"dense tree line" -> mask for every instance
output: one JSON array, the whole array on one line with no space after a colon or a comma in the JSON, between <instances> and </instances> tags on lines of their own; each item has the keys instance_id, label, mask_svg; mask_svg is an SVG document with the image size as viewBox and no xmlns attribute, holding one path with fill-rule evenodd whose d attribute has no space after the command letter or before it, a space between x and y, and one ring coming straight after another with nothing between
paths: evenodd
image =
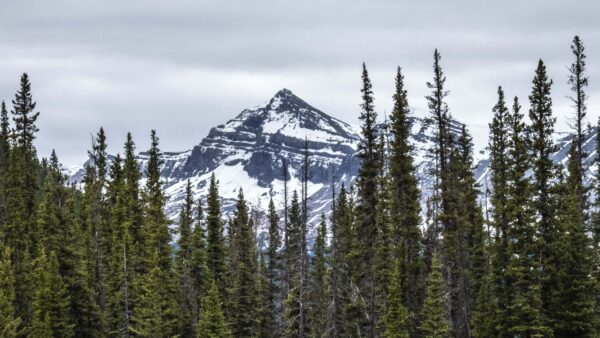
<instances>
[{"instance_id":1,"label":"dense tree line","mask_svg":"<svg viewBox=\"0 0 600 338\"><path fill-rule=\"evenodd\" d=\"M552 109L552 83L542 59L534 72L527 115L517 97L508 101L502 87L498 87L489 136L490 157L488 211L484 218L480 188L473 175L473 144L467 128L453 120L447 101L449 93L439 51L434 52L432 81L427 82L427 100L435 145L430 154L435 164L431 199L423 207L410 138L410 108L401 67L396 71L394 101L389 123L378 122L372 86L366 66L362 66L360 168L353 186L338 186L332 176L331 214L310 225L308 202L309 153L306 146L301 173L301 190L288 192L288 164L283 158L284 202L280 207L271 199L264 215L250 209L240 188L233 214L227 219L222 210L217 177L212 176L205 200L197 198L189 181L177 220L169 220L163 211L167 201L160 175L161 161L158 136L152 131L147 167L142 173L131 133L126 136L122 154L109 161L105 131L101 128L93 139L81 187L69 184L56 154L40 159L33 144L36 136L38 114L27 74L23 74L10 114L3 101L0 116L0 336L5 337L506 337L597 337L600 331L600 200L589 196L600 194L600 175L591 186L583 179L589 165L584 151L587 95L586 54L581 40L575 36L571 47L574 59L567 71L574 111L573 136L567 163L553 163L555 118ZM254 232L259 224L267 224L267 241L261 247ZM316 238L308 239L308 228L316 227Z\"/></svg>"}]
</instances>

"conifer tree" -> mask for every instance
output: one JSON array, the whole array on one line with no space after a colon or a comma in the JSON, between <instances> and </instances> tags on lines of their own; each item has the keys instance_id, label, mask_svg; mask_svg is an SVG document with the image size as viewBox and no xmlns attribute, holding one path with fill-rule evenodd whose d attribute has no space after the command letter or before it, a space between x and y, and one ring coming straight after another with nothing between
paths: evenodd
<instances>
[{"instance_id":1,"label":"conifer tree","mask_svg":"<svg viewBox=\"0 0 600 338\"><path fill-rule=\"evenodd\" d=\"M174 281L172 262L172 255L170 243L171 239L167 220L163 211L166 200L162 190L162 184L160 176L160 152L158 148L158 139L154 130L151 134L151 147L148 152L149 158L146 173L146 185L143 195L144 204L143 206L144 226L141 230L141 239L137 244L145 247L138 249L138 253L151 253L151 259L140 258L140 263L143 259L148 270L138 277L139 289L139 299L133 312L134 333L143 337L169 337L176 334L176 319Z\"/></svg>"},{"instance_id":2,"label":"conifer tree","mask_svg":"<svg viewBox=\"0 0 600 338\"><path fill-rule=\"evenodd\" d=\"M4 223L5 206L4 202L5 198L3 193L5 192L5 177L8 167L8 162L10 147L10 127L9 123L8 112L4 101L1 102L0 109L0 224Z\"/></svg>"},{"instance_id":3,"label":"conifer tree","mask_svg":"<svg viewBox=\"0 0 600 338\"><path fill-rule=\"evenodd\" d=\"M192 274L192 252L194 249L192 245L193 202L193 198L190 181L188 180L186 186L184 201L179 216L179 234L178 243L179 249L176 254L176 260L175 264L179 282L179 293L178 297L179 309L179 332L182 337L191 337L195 336L194 327L198 314L198 304L199 296L197 286L194 282Z\"/></svg>"},{"instance_id":4,"label":"conifer tree","mask_svg":"<svg viewBox=\"0 0 600 338\"><path fill-rule=\"evenodd\" d=\"M543 306L549 308L553 315L552 326L555 337L595 337L598 320L595 313L596 303L594 295L595 283L591 277L593 272L593 262L590 241L585 229L584 218L581 212L579 180L574 167L578 166L577 147L577 141L573 140L571 147L571 155L569 159L569 172L571 176L564 182L559 183L559 193L557 209L560 235L556 246L552 248L559 259L557 263L557 285L552 290L552 302Z\"/></svg>"},{"instance_id":5,"label":"conifer tree","mask_svg":"<svg viewBox=\"0 0 600 338\"><path fill-rule=\"evenodd\" d=\"M492 191L490 199L491 209L491 226L494 230L494 236L490 251L493 280L494 285L486 286L486 292L494 291L499 311L506 311L509 296L504 273L508 263L508 231L509 215L507 205L509 168L510 118L510 112L506 105L503 88L498 86L498 100L492 111L494 115L492 122L489 124L490 134L489 140L491 181ZM505 315L489 317L500 321L498 325L502 326L501 322ZM480 304L486 308L489 304ZM483 283L490 283L486 279ZM488 302L487 298L481 301ZM484 310L480 309L480 313Z\"/></svg>"},{"instance_id":6,"label":"conifer tree","mask_svg":"<svg viewBox=\"0 0 600 338\"><path fill-rule=\"evenodd\" d=\"M356 265L357 271L361 271L356 278L363 302L364 314L364 321L363 326L365 337L375 337L376 333L375 329L376 303L375 295L376 291L374 261L375 263L376 240L377 236L371 235L378 232L378 226L376 222L377 214L378 180L381 166L380 155L378 151L378 142L376 124L377 115L374 109L374 103L372 87L365 64L363 62L362 73L362 86L361 91L362 95L361 114L360 113L362 139L358 147L358 157L361 163L357 176L358 198L357 210L358 218L357 230Z\"/></svg>"},{"instance_id":7,"label":"conifer tree","mask_svg":"<svg viewBox=\"0 0 600 338\"><path fill-rule=\"evenodd\" d=\"M33 311L33 319L28 335L35 337L72 337L74 325L69 314L69 304L70 300L67 288L60 275L58 261L54 250L47 256L45 248L41 248L39 253L35 260L35 274L34 272L35 284L34 295L32 307Z\"/></svg>"},{"instance_id":8,"label":"conifer tree","mask_svg":"<svg viewBox=\"0 0 600 338\"><path fill-rule=\"evenodd\" d=\"M110 296L107 301L107 315L108 333L112 335L121 336L129 336L131 328L132 301L131 298L133 278L133 272L131 259L132 253L132 241L128 226L126 196L124 192L125 179L120 157L118 154L114 160L110 172L111 181L108 186L108 198L110 213L110 222L113 229L111 255L109 259L108 288Z\"/></svg>"},{"instance_id":9,"label":"conifer tree","mask_svg":"<svg viewBox=\"0 0 600 338\"><path fill-rule=\"evenodd\" d=\"M536 210L532 203L534 190L534 186L527 174L531 159L528 153L528 145L525 138L525 127L518 100L515 96L510 122L510 142L509 161L510 167L509 174L508 203L509 221L507 230L509 259L505 273L510 296L508 308L503 315L504 324L502 330L513 336L534 337L544 337L553 333L543 322L540 281L540 267L537 255L541 239L535 223Z\"/></svg>"},{"instance_id":10,"label":"conifer tree","mask_svg":"<svg viewBox=\"0 0 600 338\"><path fill-rule=\"evenodd\" d=\"M311 326L312 330L316 336L324 336L327 330L327 279L327 268L328 264L327 247L327 227L325 215L322 213L320 222L317 229L317 236L315 240L312 252L313 256L313 260L311 272L311 310Z\"/></svg>"},{"instance_id":11,"label":"conifer tree","mask_svg":"<svg viewBox=\"0 0 600 338\"><path fill-rule=\"evenodd\" d=\"M94 294L94 301L102 313L106 312L107 284L108 260L110 256L110 250L112 242L112 234L109 221L109 215L105 193L107 176L106 170L107 162L107 150L106 137L103 128L100 129L92 143L92 150L88 152L89 157L92 163L85 168L85 174L84 178L85 188L82 200L82 209L83 225L88 233L87 237L89 241L85 255L89 257L90 265L88 273L92 280L91 284Z\"/></svg>"},{"instance_id":12,"label":"conifer tree","mask_svg":"<svg viewBox=\"0 0 600 338\"><path fill-rule=\"evenodd\" d=\"M302 246L305 242L302 238L306 235L303 232L303 219L298 194L294 190L292 197L289 212L288 243L289 247L286 248L289 259L287 266L289 278L289 291L285 300L284 321L285 328L283 334L284 337L305 337L309 334L307 305L300 300L306 296L302 283L302 265L305 262L301 256L306 253Z\"/></svg>"},{"instance_id":13,"label":"conifer tree","mask_svg":"<svg viewBox=\"0 0 600 338\"><path fill-rule=\"evenodd\" d=\"M155 246L153 256L149 262L151 268L146 274L141 277L138 302L133 313L132 322L132 334L139 337L159 338L160 337L177 337L177 316L175 312L176 306L175 299L172 290L170 270L166 270L161 267L161 263L162 257L159 256L159 249Z\"/></svg>"},{"instance_id":14,"label":"conifer tree","mask_svg":"<svg viewBox=\"0 0 600 338\"><path fill-rule=\"evenodd\" d=\"M442 267L435 253L432 258L431 267L426 290L426 294L422 310L422 320L419 327L419 330L424 338L445 338L450 337L450 333L449 324L445 317L445 305L444 284L441 272Z\"/></svg>"},{"instance_id":15,"label":"conifer tree","mask_svg":"<svg viewBox=\"0 0 600 338\"><path fill-rule=\"evenodd\" d=\"M233 254L231 258L235 264L233 280L232 301L232 333L237 337L254 337L257 333L257 284L256 286L258 269L257 264L257 258L255 246L255 240L252 221L248 218L248 211L242 189L240 188L232 222L233 227L236 229L236 234L231 244Z\"/></svg>"},{"instance_id":16,"label":"conifer tree","mask_svg":"<svg viewBox=\"0 0 600 338\"><path fill-rule=\"evenodd\" d=\"M576 151L572 153L574 163L568 167L570 173L569 177L576 185L580 201L580 212L584 214L587 203L587 190L584 186L583 177L584 170L583 161L586 155L583 149L583 145L585 138L583 129L587 112L587 107L586 102L587 98L586 89L588 85L588 78L585 73L586 69L586 58L585 49L579 36L575 36L571 46L571 50L575 59L569 68L569 72L568 83L571 87L572 94L569 98L573 102L575 110L574 122L575 142Z\"/></svg>"},{"instance_id":17,"label":"conifer tree","mask_svg":"<svg viewBox=\"0 0 600 338\"><path fill-rule=\"evenodd\" d=\"M207 265L209 270L212 275L219 290L221 299L226 299L227 291L227 284L226 280L227 276L226 265L226 256L225 243L223 235L223 221L221 217L220 200L218 192L218 184L213 173L210 182L207 200L207 216L206 220L207 232Z\"/></svg>"},{"instance_id":18,"label":"conifer tree","mask_svg":"<svg viewBox=\"0 0 600 338\"><path fill-rule=\"evenodd\" d=\"M202 297L201 304L202 312L201 310L199 318L196 337L199 338L226 338L233 337L227 325L222 308L222 302L220 299L220 293L213 278L209 277L208 290L207 294Z\"/></svg>"},{"instance_id":19,"label":"conifer tree","mask_svg":"<svg viewBox=\"0 0 600 338\"><path fill-rule=\"evenodd\" d=\"M257 337L269 337L274 336L275 325L274 316L272 309L271 297L267 272L267 267L264 253L260 250L259 257L257 280L256 287L257 285L257 317L258 321L257 328Z\"/></svg>"},{"instance_id":20,"label":"conifer tree","mask_svg":"<svg viewBox=\"0 0 600 338\"><path fill-rule=\"evenodd\" d=\"M502 322L497 317L500 315L496 288L495 277L492 271L492 268L489 263L486 266L486 273L483 278L479 291L475 308L472 315L472 334L474 338L499 337L499 322Z\"/></svg>"},{"instance_id":21,"label":"conifer tree","mask_svg":"<svg viewBox=\"0 0 600 338\"><path fill-rule=\"evenodd\" d=\"M328 336L334 338L339 337L354 336L357 330L355 318L351 318L351 308L353 301L352 297L353 291L350 272L351 250L354 237L352 232L353 222L351 206L348 200L346 189L342 183L338 197L333 196L333 203L331 221L332 224L331 229L332 236L331 243L331 265L329 281L330 294Z\"/></svg>"},{"instance_id":22,"label":"conifer tree","mask_svg":"<svg viewBox=\"0 0 600 338\"><path fill-rule=\"evenodd\" d=\"M141 198L139 182L141 178L140 167L135 155L135 145L131 133L128 133L124 147L125 157L123 163L123 175L124 181L122 193L125 205L125 220L127 229L132 242L131 247L130 263L133 274L132 292L131 296L133 301L132 305L137 304L137 299L139 283L139 278L145 274L148 270L148 263L147 261L150 257L146 251L148 233L144 227L143 203Z\"/></svg>"},{"instance_id":23,"label":"conifer tree","mask_svg":"<svg viewBox=\"0 0 600 338\"><path fill-rule=\"evenodd\" d=\"M11 255L10 248L4 247L1 254L0 265L0 334L2 337L11 338L17 337L18 329L21 319L15 316L14 303L15 298L13 269L11 265Z\"/></svg>"},{"instance_id":24,"label":"conifer tree","mask_svg":"<svg viewBox=\"0 0 600 338\"><path fill-rule=\"evenodd\" d=\"M23 196L25 204L25 208L26 216L32 216L35 210L35 194L38 188L37 179L37 171L38 167L35 147L32 142L35 138L35 134L38 130L36 122L40 112L34 112L37 103L32 99L31 86L27 72L21 76L19 92L18 90L13 101L13 110L12 110L16 140L15 148L18 149L18 153L20 157L22 168L21 168Z\"/></svg>"},{"instance_id":25,"label":"conifer tree","mask_svg":"<svg viewBox=\"0 0 600 338\"><path fill-rule=\"evenodd\" d=\"M558 233L552 199L552 178L556 170L550 157L556 148L552 140L556 118L552 116L552 100L550 94L552 82L548 77L544 63L540 60L537 67L533 81L532 93L529 97L530 103L529 116L530 124L527 129L531 150L532 162L534 201L537 219L537 227L541 240L538 253L541 266L543 272L541 290L542 304L549 304L552 300L552 289L556 287L556 262L557 258L551 248L557 243ZM549 319L553 319L553 314L549 312L547 308L543 307L544 313Z\"/></svg>"},{"instance_id":26,"label":"conifer tree","mask_svg":"<svg viewBox=\"0 0 600 338\"><path fill-rule=\"evenodd\" d=\"M272 336L276 336L280 333L281 311L281 304L283 300L281 294L282 272L283 264L281 254L279 250L281 243L281 237L279 227L279 218L276 211L272 197L269 203L267 216L269 224L269 239L267 251L267 260L266 273L268 281L269 293L269 305L268 310L273 330Z\"/></svg>"},{"instance_id":27,"label":"conifer tree","mask_svg":"<svg viewBox=\"0 0 600 338\"><path fill-rule=\"evenodd\" d=\"M409 142L410 128L408 117L410 110L407 98L407 93L404 87L404 77L399 66L396 77L396 92L394 96L394 108L391 115L391 129L392 139L390 153L389 176L391 181L390 196L391 203L390 207L391 220L393 225L392 236L394 243L394 256L400 263L399 281L402 294L402 304L411 315L410 332L414 333L416 328L415 315L419 313L422 301L423 285L423 274L424 268L421 253L421 244L422 236L419 226L421 222L420 213L420 195L412 153L413 149Z\"/></svg>"},{"instance_id":28,"label":"conifer tree","mask_svg":"<svg viewBox=\"0 0 600 338\"><path fill-rule=\"evenodd\" d=\"M384 338L409 338L409 332L410 316L403 303L403 291L401 288L401 282L402 280L400 275L401 265L401 261L397 258L393 265L393 271L391 275L391 283L389 290L387 304L387 310L384 318L385 326L385 330L382 335Z\"/></svg>"}]
</instances>

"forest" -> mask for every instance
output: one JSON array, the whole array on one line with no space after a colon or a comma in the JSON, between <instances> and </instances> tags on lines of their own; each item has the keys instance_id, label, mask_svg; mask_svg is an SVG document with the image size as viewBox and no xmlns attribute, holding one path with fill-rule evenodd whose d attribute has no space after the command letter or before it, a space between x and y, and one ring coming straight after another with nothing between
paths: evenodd
<instances>
[{"instance_id":1,"label":"forest","mask_svg":"<svg viewBox=\"0 0 600 338\"><path fill-rule=\"evenodd\" d=\"M147 169L142 172L136 158L136 145L128 133L122 152L109 161L106 135L102 128L94 135L82 185L70 183L54 151L47 159L38 156L35 145L38 115L28 75L23 73L10 110L2 101L0 122L0 337L348 337L487 338L598 337L600 333L600 198L600 172L591 184L586 184L583 144L587 121L588 81L585 48L577 35L571 42L572 60L565 75L572 92L566 94L572 102L572 140L567 163L554 163L550 158L556 147L553 137L556 122L551 98L552 82L542 59L536 64L526 109L519 98L505 98L502 86L497 88L497 101L489 103L493 117L489 124L490 190L484 197L473 175L473 142L465 124L459 131L450 128L451 116L441 54L435 49L428 97L429 123L435 127L435 147L430 154L435 160L434 193L423 206L409 136L411 110L401 67L395 74L394 106L387 125L377 116L371 80L363 62L360 115L362 137L357 149L361 167L352 186L337 185L333 177L332 212L322 215L318 224L309 224L307 193L310 154L305 153L301 191L283 191L284 203L270 202L264 216L268 225L267 243L260 246L255 235L258 219L240 188L234 213L225 215L219 195L219 177L212 177L207 198L193 195L190 181L177 219L166 218L158 135L152 130ZM317 228L315 240L307 239L308 228Z\"/></svg>"}]
</instances>

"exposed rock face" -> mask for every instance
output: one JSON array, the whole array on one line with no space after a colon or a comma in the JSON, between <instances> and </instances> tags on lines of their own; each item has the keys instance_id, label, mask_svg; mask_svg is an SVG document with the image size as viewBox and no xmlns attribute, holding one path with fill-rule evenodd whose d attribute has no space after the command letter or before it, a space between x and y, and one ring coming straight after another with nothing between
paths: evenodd
<instances>
[{"instance_id":1,"label":"exposed rock face","mask_svg":"<svg viewBox=\"0 0 600 338\"><path fill-rule=\"evenodd\" d=\"M177 217L183 197L187 180L191 181L196 198L206 199L210 177L214 172L219 182L219 189L226 212L232 210L238 189L243 189L246 198L252 207L264 210L271 196L278 207L282 207L284 179L283 162L288 161L288 188L290 195L295 190L300 191L301 173L305 147L309 155L309 176L308 193L312 224L320 213L329 211L332 193L331 186L333 181L338 189L342 182L349 186L355 177L360 163L355 154L360 139L359 128L336 119L311 106L286 88L276 93L274 97L265 105L242 111L237 117L222 125L212 128L207 136L191 150L177 153L167 152L162 154L163 165L161 171L169 201L166 208L167 214L173 219ZM430 195L433 184L433 170L435 161L431 152L434 147L434 127L422 118L410 116L411 132L410 141L414 147L415 163L424 201ZM486 152L480 152L475 155L478 160L474 173L484 192L489 163ZM566 161L572 135L557 135L558 150L553 156L553 160L558 163ZM592 166L595 155L596 128L588 130L585 148L588 156L585 161L587 166ZM71 181L80 181L84 170L80 167L70 172ZM141 153L137 156L143 172L147 164L147 154ZM451 128L453 132L458 133L462 124L453 120ZM259 236L267 229L261 224L258 229ZM585 182L591 183L590 169Z\"/></svg>"}]
</instances>

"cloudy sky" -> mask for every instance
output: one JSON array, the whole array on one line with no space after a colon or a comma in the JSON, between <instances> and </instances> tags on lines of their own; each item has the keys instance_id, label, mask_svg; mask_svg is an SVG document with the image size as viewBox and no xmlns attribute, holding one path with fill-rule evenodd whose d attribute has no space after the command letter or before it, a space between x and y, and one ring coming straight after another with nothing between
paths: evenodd
<instances>
[{"instance_id":1,"label":"cloudy sky","mask_svg":"<svg viewBox=\"0 0 600 338\"><path fill-rule=\"evenodd\" d=\"M285 87L324 112L351 123L356 123L359 112L360 65L364 61L371 73L378 112L390 111L395 68L399 64L405 71L410 102L420 114L426 114L426 81L430 80L433 49L440 49L450 95L448 100L452 114L469 125L479 147L485 146L497 86L502 84L508 96L520 95L525 107L535 66L540 57L547 63L553 86L554 110L559 120L557 129L566 131L572 110L568 101L567 68L572 59L569 47L575 33L582 37L588 54L589 94L589 121L596 122L600 108L600 1L432 1L364 0L316 1L149 1L33 1L2 1L0 8L0 97L10 101L15 94L21 72L30 73L34 97L41 112L37 144L40 154L46 157L53 147L66 166L83 162L92 135L101 125L107 130L111 152L120 151L126 132L131 130L140 150L146 150L150 128L158 129L162 150L176 151L190 149L205 136L211 127L232 118L245 108L266 102L277 90Z\"/></svg>"}]
</instances>

